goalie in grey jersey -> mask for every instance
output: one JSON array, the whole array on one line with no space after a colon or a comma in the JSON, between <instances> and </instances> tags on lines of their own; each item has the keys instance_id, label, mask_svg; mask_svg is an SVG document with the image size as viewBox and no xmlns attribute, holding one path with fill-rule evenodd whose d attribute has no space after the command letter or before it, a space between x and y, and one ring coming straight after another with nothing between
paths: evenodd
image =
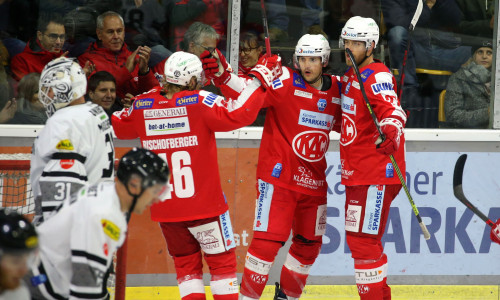
<instances>
[{"instance_id":1,"label":"goalie in grey jersey","mask_svg":"<svg viewBox=\"0 0 500 300\"><path fill-rule=\"evenodd\" d=\"M84 71L75 61L64 57L60 57L49 62L42 71L39 86L39 98L45 107L49 118L33 145L31 162L30 181L35 198L35 223L41 223L63 200L86 184L92 185L103 179L112 179L114 175L114 151L112 129L109 118L101 106L91 103L85 103L84 97L87 83Z\"/></svg>"},{"instance_id":2,"label":"goalie in grey jersey","mask_svg":"<svg viewBox=\"0 0 500 300\"><path fill-rule=\"evenodd\" d=\"M24 279L29 287L33 299L105 299L108 295L105 285L105 273L112 264L114 252L121 247L126 237L128 219L132 212L140 214L159 199L164 193L168 192L167 184L170 174L166 161L153 152L140 148L134 148L125 154L120 161L114 181L104 181L92 186L83 187L69 198L65 199L50 218L37 227L39 239L39 260Z\"/></svg>"}]
</instances>

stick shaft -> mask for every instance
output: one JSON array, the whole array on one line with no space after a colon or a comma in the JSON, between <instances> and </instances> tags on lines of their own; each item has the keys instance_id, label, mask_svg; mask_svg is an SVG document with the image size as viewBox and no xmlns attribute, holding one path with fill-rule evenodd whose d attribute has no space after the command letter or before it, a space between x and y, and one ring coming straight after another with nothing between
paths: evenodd
<instances>
[{"instance_id":1,"label":"stick shaft","mask_svg":"<svg viewBox=\"0 0 500 300\"><path fill-rule=\"evenodd\" d=\"M265 39L266 51L267 56L271 56L271 49L269 35L269 31L267 18L266 11L265 7L264 0L260 0L261 7L262 13L263 24L264 30Z\"/></svg>"}]
</instances>

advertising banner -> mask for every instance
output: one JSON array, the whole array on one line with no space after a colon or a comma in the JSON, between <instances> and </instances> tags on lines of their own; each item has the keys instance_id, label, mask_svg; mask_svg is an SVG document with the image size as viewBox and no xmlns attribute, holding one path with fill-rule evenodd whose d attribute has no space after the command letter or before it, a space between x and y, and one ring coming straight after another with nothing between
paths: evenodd
<instances>
[{"instance_id":1,"label":"advertising banner","mask_svg":"<svg viewBox=\"0 0 500 300\"><path fill-rule=\"evenodd\" d=\"M500 275L500 246L491 242L489 236L491 228L458 201L453 194L453 174L456 161L462 153L438 152L408 152L407 157L407 182L410 192L424 222L432 235L431 240L425 240L403 188L392 204L383 241L384 247L389 259L389 275ZM353 275L353 261L345 241L344 216L345 188L340 183L340 160L338 152L328 152L327 156L328 166L327 170L328 192L328 221L320 256L312 268L311 276ZM500 217L500 153L468 153L463 176L463 190L469 200L494 222Z\"/></svg>"}]
</instances>

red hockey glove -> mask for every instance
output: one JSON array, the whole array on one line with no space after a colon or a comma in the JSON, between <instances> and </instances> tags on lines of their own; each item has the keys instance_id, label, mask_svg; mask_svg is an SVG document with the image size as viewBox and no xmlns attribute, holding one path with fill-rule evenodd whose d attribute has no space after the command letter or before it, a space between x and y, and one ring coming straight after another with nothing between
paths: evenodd
<instances>
[{"instance_id":1,"label":"red hockey glove","mask_svg":"<svg viewBox=\"0 0 500 300\"><path fill-rule=\"evenodd\" d=\"M496 222L494 227L492 227L490 234L490 239L494 242L500 244L500 220L499 218Z\"/></svg>"},{"instance_id":2,"label":"red hockey glove","mask_svg":"<svg viewBox=\"0 0 500 300\"><path fill-rule=\"evenodd\" d=\"M264 88L268 88L272 83L275 79L279 78L282 74L282 70L281 59L278 55L271 55L269 58L267 55L263 55L259 60L257 64L253 67L247 75L252 76L260 80Z\"/></svg>"},{"instance_id":3,"label":"red hockey glove","mask_svg":"<svg viewBox=\"0 0 500 300\"><path fill-rule=\"evenodd\" d=\"M398 150L400 141L400 137L402 133L403 126L402 122L398 119L394 118L384 118L380 123L380 127L385 139L383 143L377 132L374 137L375 143L377 145L376 150L379 154L390 155L394 153Z\"/></svg>"},{"instance_id":4,"label":"red hockey glove","mask_svg":"<svg viewBox=\"0 0 500 300\"><path fill-rule=\"evenodd\" d=\"M225 84L230 77L230 73L232 70L225 58L219 50L215 48L215 53L211 53L206 50L200 55L200 59L202 63L203 69L205 73L205 77L210 80L218 81L219 84Z\"/></svg>"}]
</instances>

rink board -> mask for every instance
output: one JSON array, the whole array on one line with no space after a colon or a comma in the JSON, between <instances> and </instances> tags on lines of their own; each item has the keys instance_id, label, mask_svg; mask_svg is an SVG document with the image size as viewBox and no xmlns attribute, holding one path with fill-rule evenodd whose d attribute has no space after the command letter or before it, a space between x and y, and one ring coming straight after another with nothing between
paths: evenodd
<instances>
[{"instance_id":1,"label":"rink board","mask_svg":"<svg viewBox=\"0 0 500 300\"><path fill-rule=\"evenodd\" d=\"M480 285L497 285L500 281L500 246L489 242L487 226L454 198L452 190L453 169L457 158L463 153L469 154L464 173L464 190L469 199L493 220L500 216L500 132L491 130L477 131L407 130L407 145L408 183L410 191L424 221L434 236L428 241L424 240L405 194L401 193L393 203L384 240L385 250L389 258L389 284L394 285ZM246 251L251 240L256 196L255 174L261 130L251 128L217 135L221 183L229 204L237 248L238 276L241 279ZM329 185L328 197L327 228L321 253L311 271L308 283L325 288L335 284L334 288L354 285L352 259L346 245L343 227L344 196L339 174L338 135L332 134L332 140L327 157L327 178ZM174 265L168 254L158 225L150 220L149 210L142 215L134 215L130 222L127 264L127 287L163 287L176 285ZM39 129L13 128L5 125L0 132L0 153L30 152L30 147ZM279 280L280 267L287 251L286 246L281 249L270 275L269 284ZM139 140L125 141L115 140L117 158L124 154L130 147L139 145ZM204 276L205 285L209 285L209 278Z\"/></svg>"}]
</instances>

